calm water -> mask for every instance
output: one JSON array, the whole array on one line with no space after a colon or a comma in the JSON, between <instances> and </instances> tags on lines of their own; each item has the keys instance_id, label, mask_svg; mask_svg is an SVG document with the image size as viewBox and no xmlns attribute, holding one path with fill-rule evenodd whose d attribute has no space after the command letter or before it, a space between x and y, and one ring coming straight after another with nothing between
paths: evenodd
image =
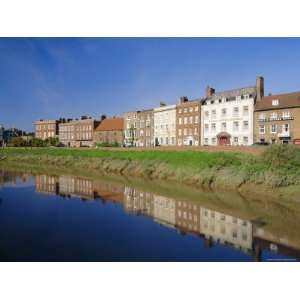
<instances>
[{"instance_id":1,"label":"calm water","mask_svg":"<svg viewBox=\"0 0 300 300\"><path fill-rule=\"evenodd\" d=\"M175 198L144 188L137 188L132 185L104 179L91 179L66 175L57 176L42 174L33 176L28 173L17 173L0 170L0 261L243 261L296 260L300 257L298 233L299 216L285 207L260 201L256 202L241 198L232 198L223 194L216 196L210 192L199 192L199 196ZM235 207L228 204L233 202L237 203ZM218 209L218 203L222 204Z\"/></svg>"}]
</instances>

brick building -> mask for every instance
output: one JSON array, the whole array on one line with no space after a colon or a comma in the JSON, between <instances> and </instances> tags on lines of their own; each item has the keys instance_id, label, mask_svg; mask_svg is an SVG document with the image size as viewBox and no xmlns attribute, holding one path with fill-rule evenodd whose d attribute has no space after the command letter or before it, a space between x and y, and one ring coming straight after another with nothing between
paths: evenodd
<instances>
[{"instance_id":1,"label":"brick building","mask_svg":"<svg viewBox=\"0 0 300 300\"><path fill-rule=\"evenodd\" d=\"M58 136L59 121L57 120L41 120L34 122L34 127L35 137L44 140L51 137L53 138Z\"/></svg>"},{"instance_id":2,"label":"brick building","mask_svg":"<svg viewBox=\"0 0 300 300\"><path fill-rule=\"evenodd\" d=\"M76 119L74 120L70 119L63 123L59 123L59 141L66 146L73 147L81 147L83 146L88 147L92 147L94 144L94 131L96 127L100 124L100 122L88 117L83 116L80 120Z\"/></svg>"},{"instance_id":3,"label":"brick building","mask_svg":"<svg viewBox=\"0 0 300 300\"><path fill-rule=\"evenodd\" d=\"M154 146L154 142L153 138L154 132L154 117L152 108L147 110L137 111L137 115L136 142L136 146L139 147L149 147Z\"/></svg>"},{"instance_id":4,"label":"brick building","mask_svg":"<svg viewBox=\"0 0 300 300\"><path fill-rule=\"evenodd\" d=\"M300 144L300 92L299 92L267 96L262 98L261 101L257 101L255 106L254 121L254 141L257 143L268 143L272 144L277 143L289 143Z\"/></svg>"},{"instance_id":5,"label":"brick building","mask_svg":"<svg viewBox=\"0 0 300 300\"><path fill-rule=\"evenodd\" d=\"M124 122L123 118L109 118L101 121L101 123L95 128L94 135L94 143L104 144L117 145L122 146L124 142Z\"/></svg>"},{"instance_id":6,"label":"brick building","mask_svg":"<svg viewBox=\"0 0 300 300\"><path fill-rule=\"evenodd\" d=\"M189 101L187 97L181 97L178 105L177 106L176 122L177 140L177 145L180 146L199 146L201 141L200 136L201 131L200 128L201 124L200 119L200 109L201 101L199 100Z\"/></svg>"}]
</instances>

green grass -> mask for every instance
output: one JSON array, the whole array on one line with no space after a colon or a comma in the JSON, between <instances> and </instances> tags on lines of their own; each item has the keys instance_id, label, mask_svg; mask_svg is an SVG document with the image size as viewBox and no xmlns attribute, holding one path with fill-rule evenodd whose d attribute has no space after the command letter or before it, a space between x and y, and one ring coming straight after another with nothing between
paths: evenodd
<instances>
[{"instance_id":1,"label":"green grass","mask_svg":"<svg viewBox=\"0 0 300 300\"><path fill-rule=\"evenodd\" d=\"M197 186L203 186L229 188L238 188L247 183L272 187L278 187L294 185L300 185L300 148L290 145L275 145L268 148L260 155L254 155L242 153L226 152L184 151L175 151L167 150L163 151L137 150L132 149L126 151L110 149L88 149L52 148L8 148L0 149L0 157L6 157L1 163L6 163L10 161L34 164L52 165L84 170L91 170L99 172L111 173L144 178L174 181Z\"/></svg>"}]
</instances>

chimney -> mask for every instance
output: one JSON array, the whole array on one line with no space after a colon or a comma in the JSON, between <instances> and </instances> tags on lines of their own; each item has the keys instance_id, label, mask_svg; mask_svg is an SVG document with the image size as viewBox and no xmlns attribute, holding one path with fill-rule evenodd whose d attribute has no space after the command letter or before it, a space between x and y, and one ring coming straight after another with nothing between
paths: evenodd
<instances>
[{"instance_id":1,"label":"chimney","mask_svg":"<svg viewBox=\"0 0 300 300\"><path fill-rule=\"evenodd\" d=\"M188 97L184 96L181 96L180 99L180 104L187 102L188 102Z\"/></svg>"},{"instance_id":2,"label":"chimney","mask_svg":"<svg viewBox=\"0 0 300 300\"><path fill-rule=\"evenodd\" d=\"M215 93L215 89L212 88L208 86L206 88L206 97L210 97Z\"/></svg>"},{"instance_id":3,"label":"chimney","mask_svg":"<svg viewBox=\"0 0 300 300\"><path fill-rule=\"evenodd\" d=\"M166 103L161 101L160 103L160 107L166 106Z\"/></svg>"},{"instance_id":4,"label":"chimney","mask_svg":"<svg viewBox=\"0 0 300 300\"><path fill-rule=\"evenodd\" d=\"M107 118L105 114L102 114L100 118L101 121L105 120Z\"/></svg>"},{"instance_id":5,"label":"chimney","mask_svg":"<svg viewBox=\"0 0 300 300\"><path fill-rule=\"evenodd\" d=\"M264 78L261 76L257 76L256 79L256 89L257 97L257 101L260 101L264 95Z\"/></svg>"}]
</instances>

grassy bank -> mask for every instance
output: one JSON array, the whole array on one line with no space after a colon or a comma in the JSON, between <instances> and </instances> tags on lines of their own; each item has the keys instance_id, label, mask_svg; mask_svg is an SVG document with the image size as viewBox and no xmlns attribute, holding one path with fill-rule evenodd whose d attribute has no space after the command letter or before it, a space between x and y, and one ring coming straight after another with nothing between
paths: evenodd
<instances>
[{"instance_id":1,"label":"grassy bank","mask_svg":"<svg viewBox=\"0 0 300 300\"><path fill-rule=\"evenodd\" d=\"M138 150L122 151L107 149L78 149L56 148L6 148L0 150L0 158L5 157L0 164L6 164L11 162L23 164L51 166L67 168L104 173L120 174L129 177L140 177L150 179L160 179L199 186L208 186L214 188L239 188L246 184L266 186L271 188L300 185L300 149L291 145L275 145L269 147L259 155L253 155L246 153L225 152L165 151Z\"/></svg>"}]
</instances>

